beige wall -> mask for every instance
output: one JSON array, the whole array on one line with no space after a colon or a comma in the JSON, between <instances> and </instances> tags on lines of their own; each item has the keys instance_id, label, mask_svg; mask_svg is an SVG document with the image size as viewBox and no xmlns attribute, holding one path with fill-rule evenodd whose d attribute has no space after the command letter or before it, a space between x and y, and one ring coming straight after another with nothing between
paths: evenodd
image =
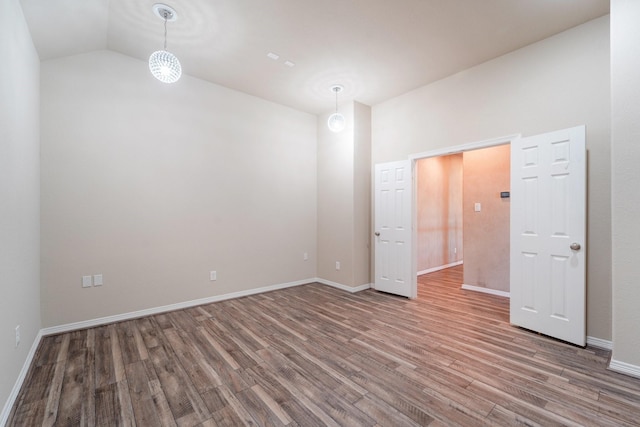
<instances>
[{"instance_id":1,"label":"beige wall","mask_svg":"<svg viewBox=\"0 0 640 427\"><path fill-rule=\"evenodd\" d=\"M44 326L58 325L316 277L316 117L184 75L178 83L168 86L150 77L146 63L109 51L103 51L42 62L42 313ZM104 287L81 288L81 275L104 274ZM217 270L218 281L209 282L209 270ZM303 252L308 252L309 260L303 261Z\"/></svg>"},{"instance_id":2,"label":"beige wall","mask_svg":"<svg viewBox=\"0 0 640 427\"><path fill-rule=\"evenodd\" d=\"M638 188L640 181L640 104L640 25L640 2L633 0L612 0L611 5L611 27L612 139L612 201L613 223L613 337L614 345L612 361L633 365L636 376L640 376L640 228L638 221L640 210L640 192Z\"/></svg>"},{"instance_id":3,"label":"beige wall","mask_svg":"<svg viewBox=\"0 0 640 427\"><path fill-rule=\"evenodd\" d=\"M463 257L462 172L462 154L457 154L422 159L416 162L417 201L417 268L418 272L440 267L461 261Z\"/></svg>"},{"instance_id":4,"label":"beige wall","mask_svg":"<svg viewBox=\"0 0 640 427\"><path fill-rule=\"evenodd\" d=\"M39 208L39 60L26 25L19 0L2 0L0 4L0 57L3 61L0 77L0 412L0 424L2 424L2 413L8 414L8 408L3 409L40 328L40 270L39 263L40 241ZM21 344L15 349L15 328L19 324L21 331Z\"/></svg>"},{"instance_id":5,"label":"beige wall","mask_svg":"<svg viewBox=\"0 0 640 427\"><path fill-rule=\"evenodd\" d=\"M370 271L371 267L370 263L372 228L371 219L371 206L372 202L371 183L372 172L371 163L371 107L360 103L354 102L354 122L355 126L354 137L354 201L354 241L353 246L354 268L353 285L357 286L371 283Z\"/></svg>"},{"instance_id":6,"label":"beige wall","mask_svg":"<svg viewBox=\"0 0 640 427\"><path fill-rule=\"evenodd\" d=\"M501 192L510 190L510 145L499 146L465 152L463 156L463 177L464 255L464 284L509 292L510 207L510 199L500 197ZM480 203L480 212L475 211L475 203Z\"/></svg>"},{"instance_id":7,"label":"beige wall","mask_svg":"<svg viewBox=\"0 0 640 427\"><path fill-rule=\"evenodd\" d=\"M371 225L370 215L371 197L370 187L371 171L371 118L370 107L356 102L351 102L339 107L339 111L344 115L347 123L346 129L339 133L330 132L326 124L329 114L318 116L318 222L317 226L318 242L318 277L342 285L353 287L370 284L370 247ZM340 270L336 270L336 262L340 262Z\"/></svg>"},{"instance_id":8,"label":"beige wall","mask_svg":"<svg viewBox=\"0 0 640 427\"><path fill-rule=\"evenodd\" d=\"M588 262L588 290L587 327L588 335L607 340L611 339L611 279L610 140L609 16L586 23L555 36L374 106L372 110L372 163L403 159L412 154L519 133L527 136L583 124L587 126L587 147L589 151L588 228L589 257Z\"/></svg>"}]
</instances>

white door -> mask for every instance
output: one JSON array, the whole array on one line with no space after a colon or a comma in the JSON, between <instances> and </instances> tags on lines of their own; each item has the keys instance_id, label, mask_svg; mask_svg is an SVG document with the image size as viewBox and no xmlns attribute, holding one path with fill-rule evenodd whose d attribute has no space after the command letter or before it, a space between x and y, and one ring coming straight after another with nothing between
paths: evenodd
<instances>
[{"instance_id":1,"label":"white door","mask_svg":"<svg viewBox=\"0 0 640 427\"><path fill-rule=\"evenodd\" d=\"M412 180L411 161L407 160L375 165L375 289L381 291L408 297L415 298L415 289L412 271L412 212L411 208L412 196Z\"/></svg>"},{"instance_id":2,"label":"white door","mask_svg":"<svg viewBox=\"0 0 640 427\"><path fill-rule=\"evenodd\" d=\"M585 272L586 250L586 165L585 126L514 140L511 145L510 315L512 324L579 345L584 347L586 335L586 299Z\"/></svg>"}]
</instances>

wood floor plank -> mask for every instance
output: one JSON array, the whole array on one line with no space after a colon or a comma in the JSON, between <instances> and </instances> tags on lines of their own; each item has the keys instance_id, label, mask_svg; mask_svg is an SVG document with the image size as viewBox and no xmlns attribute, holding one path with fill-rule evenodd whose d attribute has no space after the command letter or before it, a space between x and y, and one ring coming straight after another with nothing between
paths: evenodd
<instances>
[{"instance_id":1,"label":"wood floor plank","mask_svg":"<svg viewBox=\"0 0 640 427\"><path fill-rule=\"evenodd\" d=\"M58 410L55 425L60 426L76 426L81 424L81 420L83 393L83 386L86 352L86 348L73 346L74 350L70 352L68 362L65 367L64 377L58 404ZM73 342L82 344L84 340L72 340ZM76 330L72 335L77 337L80 333Z\"/></svg>"},{"instance_id":2,"label":"wood floor plank","mask_svg":"<svg viewBox=\"0 0 640 427\"><path fill-rule=\"evenodd\" d=\"M95 328L86 330L86 356L84 362L83 391L82 393L83 397L80 416L80 425L92 427L95 426L95 417L96 413L95 398Z\"/></svg>"},{"instance_id":3,"label":"wood floor plank","mask_svg":"<svg viewBox=\"0 0 640 427\"><path fill-rule=\"evenodd\" d=\"M162 425L159 415L153 403L153 399L148 377L144 365L143 361L137 361L126 365L126 376L128 380L129 391L131 396L132 407L135 419L137 425L154 425L158 426Z\"/></svg>"},{"instance_id":4,"label":"wood floor plank","mask_svg":"<svg viewBox=\"0 0 640 427\"><path fill-rule=\"evenodd\" d=\"M241 421L241 424L235 424L238 425L252 426L256 425L256 422L245 406L242 405L236 394L232 392L229 388L223 385L219 387L220 392L221 391L224 398L227 403L227 408L235 414L234 418Z\"/></svg>"},{"instance_id":5,"label":"wood floor plank","mask_svg":"<svg viewBox=\"0 0 640 427\"><path fill-rule=\"evenodd\" d=\"M186 375L181 375L180 368L176 362L167 351L166 346L159 346L154 348L150 352L150 357L159 379L174 417L176 420L196 412L196 408L194 408L194 399L189 395L187 383L185 380ZM202 420L210 418L206 416Z\"/></svg>"},{"instance_id":6,"label":"wood floor plank","mask_svg":"<svg viewBox=\"0 0 640 427\"><path fill-rule=\"evenodd\" d=\"M45 409L45 416L43 422L43 426L53 426L57 418L59 405L67 359L68 350L70 339L70 334L66 334L62 336L62 341L60 345L56 360L53 378L49 390L47 402Z\"/></svg>"},{"instance_id":7,"label":"wood floor plank","mask_svg":"<svg viewBox=\"0 0 640 427\"><path fill-rule=\"evenodd\" d=\"M97 389L104 388L116 382L115 375L115 367L113 361L113 353L111 347L111 334L108 326L104 326L95 329L95 349L94 353L95 367L94 373L95 377L95 388Z\"/></svg>"},{"instance_id":8,"label":"wood floor plank","mask_svg":"<svg viewBox=\"0 0 640 427\"><path fill-rule=\"evenodd\" d=\"M407 416L402 413L373 394L369 394L364 396L355 403L355 406L362 410L376 420L377 424L382 426L407 427L415 427L420 425Z\"/></svg>"},{"instance_id":9,"label":"wood floor plank","mask_svg":"<svg viewBox=\"0 0 640 427\"><path fill-rule=\"evenodd\" d=\"M160 425L163 426L173 427L177 426L173 413L171 409L164 390L159 380L156 378L149 381L149 387L151 392L152 400L156 410L157 415L160 421ZM146 366L152 364L150 362L145 362L146 371L148 372L151 370Z\"/></svg>"},{"instance_id":10,"label":"wood floor plank","mask_svg":"<svg viewBox=\"0 0 640 427\"><path fill-rule=\"evenodd\" d=\"M418 299L412 300L370 290L352 294L315 283L42 338L6 426L109 426L116 425L159 426L416 426L622 426L640 426L640 380L607 370L610 352L592 347L580 348L509 325L509 302L505 298L463 290L461 266L418 277Z\"/></svg>"},{"instance_id":11,"label":"wood floor plank","mask_svg":"<svg viewBox=\"0 0 640 427\"><path fill-rule=\"evenodd\" d=\"M259 384L256 384L250 388L256 395L269 409L280 421L284 426L289 424L293 421L286 412Z\"/></svg>"},{"instance_id":12,"label":"wood floor plank","mask_svg":"<svg viewBox=\"0 0 640 427\"><path fill-rule=\"evenodd\" d=\"M121 411L119 405L117 383L109 383L95 389L95 405L96 409L95 420L95 425L101 427L107 427L113 425L119 425L121 421Z\"/></svg>"},{"instance_id":13,"label":"wood floor plank","mask_svg":"<svg viewBox=\"0 0 640 427\"><path fill-rule=\"evenodd\" d=\"M305 399L299 399L299 396L291 392L291 389L282 384L277 373L273 371L270 367L262 365L258 365L251 368L249 371L253 376L257 384L261 385L292 420L291 424L295 421L302 426L306 426L325 425L321 418L315 415L314 409L325 414L313 404L307 407Z\"/></svg>"}]
</instances>

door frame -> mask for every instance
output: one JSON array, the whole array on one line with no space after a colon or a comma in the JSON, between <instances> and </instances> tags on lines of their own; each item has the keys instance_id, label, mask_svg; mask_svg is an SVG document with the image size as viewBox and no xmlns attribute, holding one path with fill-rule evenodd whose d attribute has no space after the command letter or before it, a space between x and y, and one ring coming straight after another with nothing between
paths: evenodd
<instances>
[{"instance_id":1,"label":"door frame","mask_svg":"<svg viewBox=\"0 0 640 427\"><path fill-rule=\"evenodd\" d=\"M523 137L520 133L505 136L438 149L428 151L409 155L409 159L411 163L412 183L411 208L412 214L411 225L412 229L411 268L412 275L411 276L411 298L415 299L417 296L417 241L418 237L417 222L417 196L418 192L416 175L416 162L422 159L457 154L480 149L509 144L514 140Z\"/></svg>"}]
</instances>

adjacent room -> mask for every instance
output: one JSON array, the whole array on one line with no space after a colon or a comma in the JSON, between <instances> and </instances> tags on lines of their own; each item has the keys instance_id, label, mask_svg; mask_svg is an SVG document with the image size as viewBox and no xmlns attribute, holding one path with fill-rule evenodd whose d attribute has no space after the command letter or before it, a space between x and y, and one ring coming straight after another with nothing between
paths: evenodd
<instances>
[{"instance_id":1,"label":"adjacent room","mask_svg":"<svg viewBox=\"0 0 640 427\"><path fill-rule=\"evenodd\" d=\"M517 425L637 425L640 408L640 301L638 256L640 93L640 3L629 0L424 1L189 0L3 0L0 9L0 169L0 425ZM537 310L534 273L549 270L550 284L569 277L566 268L582 271L578 342L518 322ZM509 244L536 235L534 209L517 208L531 191L552 197L549 212L576 214L576 199L584 220L582 239L556 232L567 255L550 254L551 265L534 264L534 250ZM582 147L551 141L550 170L559 185L536 188L526 171L542 163L533 144L540 135L560 135L580 133ZM552 288L552 321L561 323L574 296ZM393 204L382 205L386 170L395 170ZM584 182L582 199L563 186L569 171ZM379 212L396 212L403 226L386 228L395 218ZM551 221L556 230L568 224Z\"/></svg>"},{"instance_id":2,"label":"adjacent room","mask_svg":"<svg viewBox=\"0 0 640 427\"><path fill-rule=\"evenodd\" d=\"M503 296L509 295L510 183L510 145L471 150L466 152L421 159L416 162L416 174L417 276L457 266L463 265L463 288Z\"/></svg>"}]
</instances>

